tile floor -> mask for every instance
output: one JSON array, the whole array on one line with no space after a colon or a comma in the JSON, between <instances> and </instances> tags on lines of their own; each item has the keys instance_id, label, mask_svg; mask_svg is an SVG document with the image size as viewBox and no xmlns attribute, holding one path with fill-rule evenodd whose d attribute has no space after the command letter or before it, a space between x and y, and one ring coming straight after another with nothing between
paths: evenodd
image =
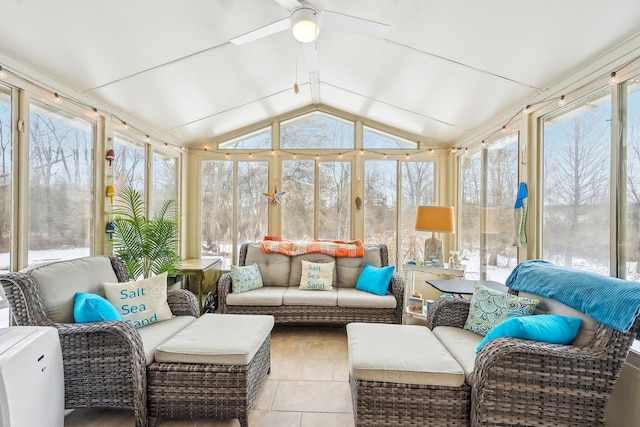
<instances>
[{"instance_id":1,"label":"tile floor","mask_svg":"<svg viewBox=\"0 0 640 427\"><path fill-rule=\"evenodd\" d=\"M271 374L268 375L257 401L254 405L249 417L250 427L353 427L354 423L348 375L348 359L346 331L344 327L321 327L305 326L287 327L277 326L272 333L271 348ZM72 412L65 417L65 427L125 427L134 426L132 412L125 410L91 409L81 409ZM200 420L161 420L156 427L239 427L238 420Z\"/></svg>"}]
</instances>

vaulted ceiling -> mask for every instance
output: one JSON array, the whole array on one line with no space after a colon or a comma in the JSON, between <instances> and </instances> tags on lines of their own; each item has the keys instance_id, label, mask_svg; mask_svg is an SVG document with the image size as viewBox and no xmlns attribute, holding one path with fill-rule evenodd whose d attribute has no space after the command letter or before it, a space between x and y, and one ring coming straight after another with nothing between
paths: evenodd
<instances>
[{"instance_id":1,"label":"vaulted ceiling","mask_svg":"<svg viewBox=\"0 0 640 427\"><path fill-rule=\"evenodd\" d=\"M0 34L0 66L4 57L38 71L167 135L186 146L210 140L234 130L313 104L321 104L403 130L445 146L466 136L483 123L519 105L640 32L640 1L620 0L614 3L597 0L549 0L527 1L499 0L310 0L310 4L319 9L390 25L384 39L322 28L313 49L317 49L317 83L313 86L301 44L286 30L238 46L229 40L288 17L289 13L277 0L122 0L98 1L2 0ZM292 86L297 82L301 90L296 94Z\"/></svg>"}]
</instances>

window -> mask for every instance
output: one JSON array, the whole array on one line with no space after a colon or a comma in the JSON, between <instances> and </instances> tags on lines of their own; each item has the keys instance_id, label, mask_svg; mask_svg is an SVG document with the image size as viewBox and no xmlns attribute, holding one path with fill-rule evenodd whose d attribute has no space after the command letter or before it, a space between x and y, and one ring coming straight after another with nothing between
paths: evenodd
<instances>
[{"instance_id":1,"label":"window","mask_svg":"<svg viewBox=\"0 0 640 427\"><path fill-rule=\"evenodd\" d=\"M0 272L6 272L10 270L11 235L12 215L12 189L13 185L12 178L12 109L12 103L11 90L5 87L0 85L0 196Z\"/></svg>"},{"instance_id":2,"label":"window","mask_svg":"<svg viewBox=\"0 0 640 427\"><path fill-rule=\"evenodd\" d=\"M415 149L418 145L416 143L370 128L364 126L363 135L363 148L368 149L378 148L382 149L405 148Z\"/></svg>"},{"instance_id":3,"label":"window","mask_svg":"<svg viewBox=\"0 0 640 427\"><path fill-rule=\"evenodd\" d=\"M543 258L559 265L610 275L610 270L610 175L611 145L610 140L611 100L609 88L585 99L570 107L544 118L543 189Z\"/></svg>"},{"instance_id":4,"label":"window","mask_svg":"<svg viewBox=\"0 0 640 427\"><path fill-rule=\"evenodd\" d=\"M176 209L178 206L178 185L177 162L177 158L173 157L154 151L153 156L153 181L152 202L153 208L152 213L155 213L163 204L166 200L174 200L176 204Z\"/></svg>"},{"instance_id":5,"label":"window","mask_svg":"<svg viewBox=\"0 0 640 427\"><path fill-rule=\"evenodd\" d=\"M93 151L95 132L93 123L35 101L30 104L29 135L29 245L28 264L47 260L70 259L91 254L93 235Z\"/></svg>"},{"instance_id":6,"label":"window","mask_svg":"<svg viewBox=\"0 0 640 427\"><path fill-rule=\"evenodd\" d=\"M315 112L283 123L281 127L281 149L327 149L336 148L353 149L354 145L354 124L319 112Z\"/></svg>"},{"instance_id":7,"label":"window","mask_svg":"<svg viewBox=\"0 0 640 427\"><path fill-rule=\"evenodd\" d=\"M365 177L364 204L364 241L368 243L385 243L388 247L390 264L393 264L396 258L397 208L397 161L388 161L366 160L364 164Z\"/></svg>"},{"instance_id":8,"label":"window","mask_svg":"<svg viewBox=\"0 0 640 427\"><path fill-rule=\"evenodd\" d=\"M318 204L319 209L318 216L318 239L337 239L346 240L350 239L351 233L351 162L319 162L319 179Z\"/></svg>"},{"instance_id":9,"label":"window","mask_svg":"<svg viewBox=\"0 0 640 427\"><path fill-rule=\"evenodd\" d=\"M268 149L272 147L271 132L271 127L266 129L263 129L220 144L218 148L231 150L238 149Z\"/></svg>"},{"instance_id":10,"label":"window","mask_svg":"<svg viewBox=\"0 0 640 427\"><path fill-rule=\"evenodd\" d=\"M114 166L114 182L116 193L127 187L131 187L138 191L143 195L145 194L145 149L146 145L140 141L128 137L123 134L115 133L115 140L114 149L115 155Z\"/></svg>"},{"instance_id":11,"label":"window","mask_svg":"<svg viewBox=\"0 0 640 427\"><path fill-rule=\"evenodd\" d=\"M483 259L486 266L486 279L504 283L517 263L517 246L513 246L515 237L514 212L514 203L518 188L518 133L512 133L490 144L486 150L487 164L485 169L486 177L486 200L485 205L481 212L482 228Z\"/></svg>"},{"instance_id":12,"label":"window","mask_svg":"<svg viewBox=\"0 0 640 427\"><path fill-rule=\"evenodd\" d=\"M461 262L466 266L465 277L469 279L480 279L480 271L481 203L482 179L482 152L462 155L459 159L459 183L458 222L456 229Z\"/></svg>"},{"instance_id":13,"label":"window","mask_svg":"<svg viewBox=\"0 0 640 427\"><path fill-rule=\"evenodd\" d=\"M415 225L417 206L426 206L435 204L435 167L433 162L402 162L402 195L401 236L402 240L401 263L403 264L410 260L424 260L424 242L426 238L431 237L422 232L415 232Z\"/></svg>"},{"instance_id":14,"label":"window","mask_svg":"<svg viewBox=\"0 0 640 427\"><path fill-rule=\"evenodd\" d=\"M233 230L233 162L229 161L203 160L201 164L201 218L202 246L201 253L203 258L218 256L223 257L223 266L228 267L232 264Z\"/></svg>"},{"instance_id":15,"label":"window","mask_svg":"<svg viewBox=\"0 0 640 427\"><path fill-rule=\"evenodd\" d=\"M623 163L626 156L626 209L625 214L626 218L624 232L621 240L626 243L622 249L625 262L624 277L629 280L640 281L640 84L637 79L633 79L626 86L626 150L623 150Z\"/></svg>"},{"instance_id":16,"label":"window","mask_svg":"<svg viewBox=\"0 0 640 427\"><path fill-rule=\"evenodd\" d=\"M294 240L312 240L314 237L315 183L315 161L311 160L288 160L282 162L282 174L283 190L286 191L286 208L282 208L282 236Z\"/></svg>"},{"instance_id":17,"label":"window","mask_svg":"<svg viewBox=\"0 0 640 427\"><path fill-rule=\"evenodd\" d=\"M269 164L266 162L238 162L238 195L237 199L238 207L238 224L237 226L239 243L261 241L268 233L268 199L262 194L268 191L268 178Z\"/></svg>"},{"instance_id":18,"label":"window","mask_svg":"<svg viewBox=\"0 0 640 427\"><path fill-rule=\"evenodd\" d=\"M267 200L262 193L267 192L268 162L241 162L210 160L204 160L201 164L201 217L202 239L201 254L203 258L217 256L222 257L223 267L228 269L235 260L233 247L245 242L253 242L261 240L267 234L268 220ZM234 195L234 188L239 192Z\"/></svg>"}]
</instances>

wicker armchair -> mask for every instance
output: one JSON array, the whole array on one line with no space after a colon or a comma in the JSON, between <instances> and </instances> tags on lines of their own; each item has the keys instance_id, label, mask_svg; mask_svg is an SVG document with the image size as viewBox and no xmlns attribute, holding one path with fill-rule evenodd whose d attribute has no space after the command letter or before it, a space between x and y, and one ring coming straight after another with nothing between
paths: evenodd
<instances>
[{"instance_id":1,"label":"wicker armchair","mask_svg":"<svg viewBox=\"0 0 640 427\"><path fill-rule=\"evenodd\" d=\"M66 409L94 407L125 408L134 409L137 427L147 426L147 408L146 361L140 334L133 326L125 322L71 323L57 323L50 318L45 308L46 304L38 286L28 272L0 274L0 280L10 305L12 317L17 325L53 326L58 330L63 356L65 388L65 405ZM168 301L174 315L199 316L199 310L195 296L187 290L171 290L168 294ZM119 282L129 281L123 262L115 257L109 257L113 269Z\"/></svg>"},{"instance_id":2,"label":"wicker armchair","mask_svg":"<svg viewBox=\"0 0 640 427\"><path fill-rule=\"evenodd\" d=\"M634 326L629 332L624 333L597 322L593 338L583 346L549 344L536 341L508 338L501 338L488 342L476 356L471 387L471 426L517 426L592 427L605 425L605 407L617 380L640 325L640 321L636 319ZM433 306L428 315L427 326L432 329L437 326L463 327L470 307L470 301L458 299L439 299Z\"/></svg>"}]
</instances>

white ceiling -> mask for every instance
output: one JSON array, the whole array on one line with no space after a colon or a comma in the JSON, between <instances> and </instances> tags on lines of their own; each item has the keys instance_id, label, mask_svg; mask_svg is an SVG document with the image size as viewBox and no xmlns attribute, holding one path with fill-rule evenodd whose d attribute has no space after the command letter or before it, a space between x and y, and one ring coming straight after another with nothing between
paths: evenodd
<instances>
[{"instance_id":1,"label":"white ceiling","mask_svg":"<svg viewBox=\"0 0 640 427\"><path fill-rule=\"evenodd\" d=\"M188 146L312 104L312 100L302 47L287 30L238 47L228 40L284 18L290 14L274 0L120 0L100 1L1 0L0 52L165 134ZM310 0L316 7L391 25L384 40L323 29L317 41L319 78L319 103L403 130L446 146L460 139L487 121L521 104L619 44L640 32L640 1L622 0L613 3L600 0L549 0L527 1L499 0ZM296 69L301 92L295 95Z\"/></svg>"}]
</instances>

